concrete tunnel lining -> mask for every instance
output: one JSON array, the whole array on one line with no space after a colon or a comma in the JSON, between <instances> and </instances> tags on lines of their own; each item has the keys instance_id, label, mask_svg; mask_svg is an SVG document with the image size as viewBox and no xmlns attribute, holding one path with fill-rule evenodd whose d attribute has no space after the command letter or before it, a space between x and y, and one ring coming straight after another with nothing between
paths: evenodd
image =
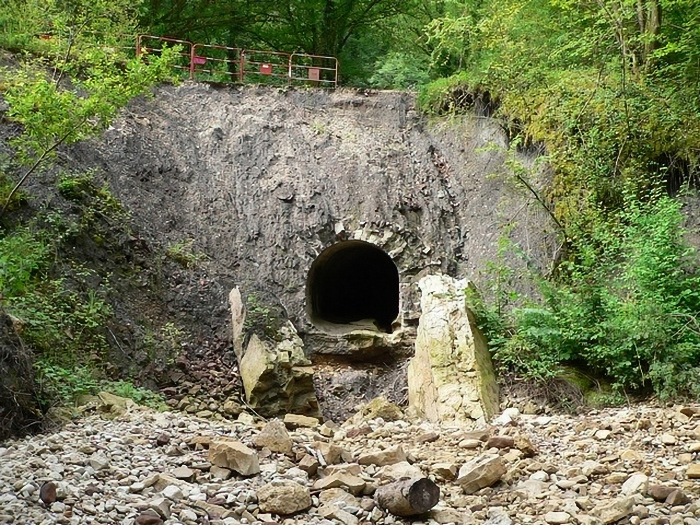
<instances>
[{"instance_id":1,"label":"concrete tunnel lining","mask_svg":"<svg viewBox=\"0 0 700 525\"><path fill-rule=\"evenodd\" d=\"M318 328L329 333L340 334L359 329L368 329L391 333L392 322L399 316L399 275L398 270L391 257L378 247L368 242L352 240L339 242L326 249L314 260L307 276L306 289L306 311L311 322Z\"/></svg>"}]
</instances>

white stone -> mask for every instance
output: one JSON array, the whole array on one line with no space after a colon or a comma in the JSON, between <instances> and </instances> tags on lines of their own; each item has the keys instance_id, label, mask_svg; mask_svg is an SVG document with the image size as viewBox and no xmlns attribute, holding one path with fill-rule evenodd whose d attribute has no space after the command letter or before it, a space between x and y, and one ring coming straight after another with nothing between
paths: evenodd
<instances>
[{"instance_id":1,"label":"white stone","mask_svg":"<svg viewBox=\"0 0 700 525\"><path fill-rule=\"evenodd\" d=\"M649 483L649 477L642 473L635 473L628 478L623 484L621 488L621 495L631 495L637 493L644 495L646 495Z\"/></svg>"},{"instance_id":2,"label":"white stone","mask_svg":"<svg viewBox=\"0 0 700 525\"><path fill-rule=\"evenodd\" d=\"M176 501L182 500L184 496L182 490L178 486L174 485L167 485L161 492L162 495L167 498Z\"/></svg>"}]
</instances>

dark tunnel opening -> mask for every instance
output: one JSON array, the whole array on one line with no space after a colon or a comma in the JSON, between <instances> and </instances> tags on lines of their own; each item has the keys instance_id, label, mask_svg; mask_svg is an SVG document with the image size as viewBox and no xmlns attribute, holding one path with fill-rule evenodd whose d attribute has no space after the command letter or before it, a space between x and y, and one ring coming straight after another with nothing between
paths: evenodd
<instances>
[{"instance_id":1,"label":"dark tunnel opening","mask_svg":"<svg viewBox=\"0 0 700 525\"><path fill-rule=\"evenodd\" d=\"M392 322L397 318L399 311L399 277L398 270L388 254L373 244L362 241L344 241L333 245L325 250L315 259L308 274L306 286L307 315L312 323L318 328L330 333L345 333L359 329L368 329L391 333Z\"/></svg>"}]
</instances>

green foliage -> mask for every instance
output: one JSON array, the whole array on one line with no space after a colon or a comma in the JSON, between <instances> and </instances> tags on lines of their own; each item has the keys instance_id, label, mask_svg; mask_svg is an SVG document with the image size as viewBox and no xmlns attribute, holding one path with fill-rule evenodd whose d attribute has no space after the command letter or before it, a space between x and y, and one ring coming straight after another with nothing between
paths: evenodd
<instances>
[{"instance_id":1,"label":"green foliage","mask_svg":"<svg viewBox=\"0 0 700 525\"><path fill-rule=\"evenodd\" d=\"M427 26L427 37L433 48L433 68L449 76L424 87L418 100L423 110L434 115L471 108L479 97L487 98L511 139L510 167L514 180L550 213L560 233L564 258L549 278L531 276L542 297L537 301L504 299L504 292L493 293L493 302L476 303L487 331L491 332L496 359L504 366L534 379L551 380L565 363L577 364L593 375L610 377L617 391L652 389L660 395L697 394L700 343L696 321L700 308L698 296L697 256L684 240L679 204L664 194L663 186L673 193L697 180L700 146L700 97L697 90L700 4L697 0L581 3L564 0L501 0L489 3L459 0L446 3L444 12ZM513 161L513 154L534 145L546 152L546 160L554 171L553 185L540 193L529 184L529 173ZM491 287L511 288L503 280Z\"/></svg>"},{"instance_id":2,"label":"green foliage","mask_svg":"<svg viewBox=\"0 0 700 525\"><path fill-rule=\"evenodd\" d=\"M149 362L153 363L157 366L163 366L172 364L179 355L181 351L183 342L185 338L185 333L172 322L168 322L158 330L148 330L143 339L143 347L147 355Z\"/></svg>"},{"instance_id":3,"label":"green foliage","mask_svg":"<svg viewBox=\"0 0 700 525\"><path fill-rule=\"evenodd\" d=\"M422 61L405 53L396 52L392 52L376 62L375 69L375 73L370 77L369 82L372 87L386 89L398 89L415 88L427 83L430 79L427 69L427 60Z\"/></svg>"},{"instance_id":4,"label":"green foliage","mask_svg":"<svg viewBox=\"0 0 700 525\"><path fill-rule=\"evenodd\" d=\"M695 252L685 241L679 202L652 190L642 199L626 191L624 207L615 214L601 213L590 217L593 222L583 235L573 238L573 249L576 256L562 265L562 275L558 283L537 279L542 297L540 302L516 307L506 313L493 311L500 305L473 302L487 335L498 334L491 341L495 359L504 366L528 377L543 380L557 377L563 364L575 364L594 375L611 378L616 392L653 390L662 397L700 394L700 324L700 275Z\"/></svg>"},{"instance_id":5,"label":"green foliage","mask_svg":"<svg viewBox=\"0 0 700 525\"><path fill-rule=\"evenodd\" d=\"M101 388L120 397L131 399L138 404L158 410L164 410L167 408L164 397L160 394L144 388L136 386L131 382L127 381L115 381L102 383Z\"/></svg>"},{"instance_id":6,"label":"green foliage","mask_svg":"<svg viewBox=\"0 0 700 525\"><path fill-rule=\"evenodd\" d=\"M66 405L72 404L76 398L82 395L94 394L98 391L99 382L95 377L93 368L82 366L63 367L55 364L51 360L39 359L34 364L37 374L37 380L41 388L40 400L45 406Z\"/></svg>"},{"instance_id":7,"label":"green foliage","mask_svg":"<svg viewBox=\"0 0 700 525\"><path fill-rule=\"evenodd\" d=\"M28 229L19 229L12 234L0 238L0 298L20 296L32 290L36 283L45 273L48 268L51 252L49 244L44 240L34 235Z\"/></svg>"},{"instance_id":8,"label":"green foliage","mask_svg":"<svg viewBox=\"0 0 700 525\"><path fill-rule=\"evenodd\" d=\"M52 362L64 366L97 362L108 348L103 328L111 316L111 308L100 296L100 290L77 291L68 289L63 279L56 279L37 284L32 292L8 298L7 303L10 311L24 322L22 338L39 353Z\"/></svg>"},{"instance_id":9,"label":"green foliage","mask_svg":"<svg viewBox=\"0 0 700 525\"><path fill-rule=\"evenodd\" d=\"M193 250L194 239L184 239L168 246L166 250L166 256L182 266L186 268L194 267L207 258L206 254Z\"/></svg>"},{"instance_id":10,"label":"green foliage","mask_svg":"<svg viewBox=\"0 0 700 525\"><path fill-rule=\"evenodd\" d=\"M274 341L278 341L280 336L279 332L282 325L282 317L276 313L270 305L266 304L258 294L252 293L246 297L246 316L244 324L244 329L255 333L262 338Z\"/></svg>"}]
</instances>

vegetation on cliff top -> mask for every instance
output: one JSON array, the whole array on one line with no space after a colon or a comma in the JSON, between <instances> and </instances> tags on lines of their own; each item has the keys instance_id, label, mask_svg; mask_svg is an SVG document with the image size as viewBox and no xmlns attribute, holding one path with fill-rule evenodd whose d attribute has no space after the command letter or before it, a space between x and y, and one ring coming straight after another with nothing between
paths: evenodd
<instances>
[{"instance_id":1,"label":"vegetation on cliff top","mask_svg":"<svg viewBox=\"0 0 700 525\"><path fill-rule=\"evenodd\" d=\"M453 75L428 85L421 94L421 106L431 114L464 109L480 99L486 111L501 119L510 135L512 148L537 148L554 173L553 185L538 197L559 225L562 251L548 275L530 275L542 294L538 301L513 296L508 287L508 269L496 264L497 284L492 304L479 304L498 361L520 373L544 380L557 376L563 364L575 364L591 375L610 379L617 391L655 391L658 395L700 394L700 367L698 257L685 238L679 197L696 192L700 149L700 33L699 29L700 4L695 0L569 2L558 0L501 0L495 3L451 2L449 13L429 23L428 36L436 65L453 69ZM534 173L514 165L517 182L525 185ZM518 252L506 242L503 249Z\"/></svg>"}]
</instances>

